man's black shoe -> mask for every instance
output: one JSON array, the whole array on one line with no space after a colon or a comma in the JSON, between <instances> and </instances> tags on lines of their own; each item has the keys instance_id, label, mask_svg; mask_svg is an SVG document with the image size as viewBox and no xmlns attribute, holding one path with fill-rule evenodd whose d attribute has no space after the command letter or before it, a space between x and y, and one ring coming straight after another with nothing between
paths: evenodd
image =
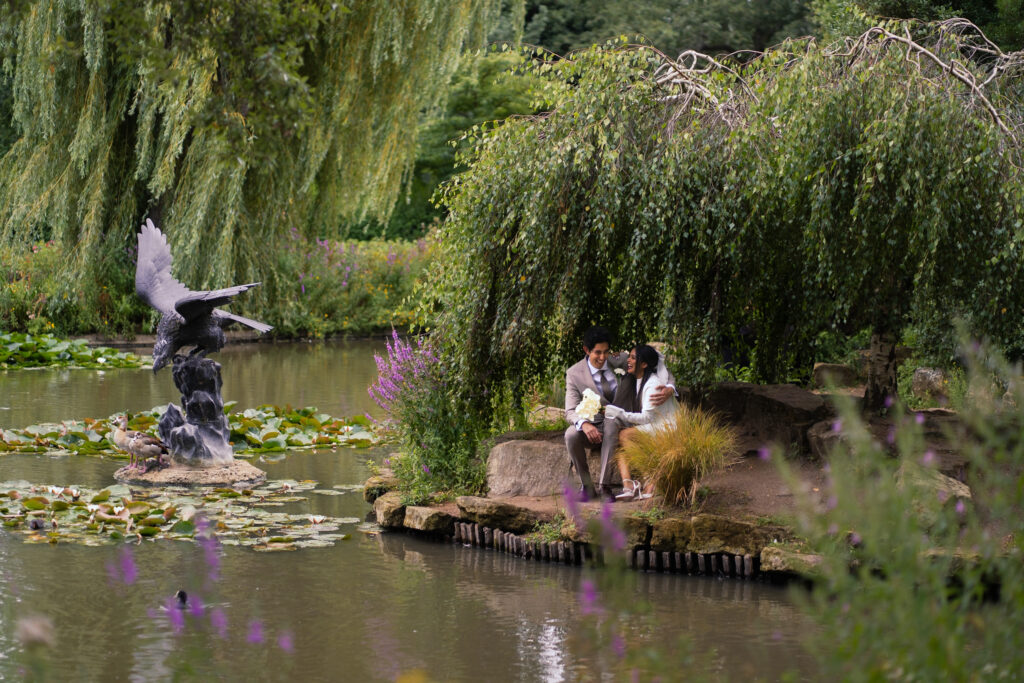
<instances>
[{"instance_id":1,"label":"man's black shoe","mask_svg":"<svg viewBox=\"0 0 1024 683\"><path fill-rule=\"evenodd\" d=\"M601 499L606 502L614 503L616 499L615 495L611 486L609 485L601 485Z\"/></svg>"}]
</instances>

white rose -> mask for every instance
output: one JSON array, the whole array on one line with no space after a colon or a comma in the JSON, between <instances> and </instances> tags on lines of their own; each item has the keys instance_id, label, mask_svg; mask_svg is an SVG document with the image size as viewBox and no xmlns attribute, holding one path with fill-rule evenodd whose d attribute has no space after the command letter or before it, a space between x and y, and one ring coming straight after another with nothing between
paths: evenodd
<instances>
[{"instance_id":1,"label":"white rose","mask_svg":"<svg viewBox=\"0 0 1024 683\"><path fill-rule=\"evenodd\" d=\"M614 373L619 376L624 376L625 372L625 370L621 368L614 368Z\"/></svg>"},{"instance_id":2,"label":"white rose","mask_svg":"<svg viewBox=\"0 0 1024 683\"><path fill-rule=\"evenodd\" d=\"M601 399L595 392L588 388L584 390L582 399L576 408L576 412L583 420L593 421L596 416L601 411Z\"/></svg>"}]
</instances>

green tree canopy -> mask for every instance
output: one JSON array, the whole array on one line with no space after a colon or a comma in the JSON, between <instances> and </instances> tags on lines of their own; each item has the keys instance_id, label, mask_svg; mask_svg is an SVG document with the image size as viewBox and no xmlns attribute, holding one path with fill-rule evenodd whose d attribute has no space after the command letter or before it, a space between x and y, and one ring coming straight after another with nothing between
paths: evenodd
<instances>
[{"instance_id":1,"label":"green tree canopy","mask_svg":"<svg viewBox=\"0 0 1024 683\"><path fill-rule=\"evenodd\" d=\"M443 211L433 203L432 198L438 186L460 170L455 161L455 142L473 126L502 120L510 116L534 113L532 89L536 80L531 73L524 73L524 56L514 51L499 51L463 60L449 87L444 106L437 112L428 114L420 124L416 159L410 177L406 196L399 198L385 230L381 230L379 223L372 223L354 231L376 235L382 232L390 237L417 237L423 234L425 228L443 215Z\"/></svg>"},{"instance_id":2,"label":"green tree canopy","mask_svg":"<svg viewBox=\"0 0 1024 683\"><path fill-rule=\"evenodd\" d=\"M760 0L756 2L734 2L730 0L529 0L526 4L522 40L529 44L543 47L562 55L624 35L631 36L642 35L652 45L672 55L691 49L713 54L747 50L762 50L787 38L811 33L807 0Z\"/></svg>"},{"instance_id":3,"label":"green tree canopy","mask_svg":"<svg viewBox=\"0 0 1024 683\"><path fill-rule=\"evenodd\" d=\"M176 256L176 275L197 288L230 281L265 280L258 297L275 297L274 244L292 226L308 234L333 234L344 217L371 215L384 220L397 197L414 148L419 113L437 105L465 47L482 42L498 2L362 2L351 5L318 1L232 0L76 0L28 0L9 4L0 19L0 44L4 81L13 95L11 105L16 139L0 161L0 239L55 238L74 246L68 287L85 277L96 277L111 260L126 259L138 224L149 214L167 231Z\"/></svg>"},{"instance_id":4,"label":"green tree canopy","mask_svg":"<svg viewBox=\"0 0 1024 683\"><path fill-rule=\"evenodd\" d=\"M478 133L467 171L446 192L451 213L442 230L445 257L433 276L442 318L438 328L474 388L518 385L553 373L576 357L584 328L602 321L624 341L666 337L683 354L678 376L693 383L709 381L727 343L748 343L756 377L772 382L812 363L813 339L821 330L870 324L881 354L908 321L951 329L952 318L967 317L975 332L993 335L1004 347L1019 347L1024 292L1019 250L1024 231L1024 194L1019 173L1024 157L1017 133L1022 121L1019 56L988 59L996 48L947 25L935 25L924 45L881 29L833 49L804 42L772 51L743 67L692 57L680 65L648 50L594 50L536 69L549 81L550 112ZM894 367L883 364L867 402L877 406L895 387ZM985 60L964 60L975 49Z\"/></svg>"}]
</instances>

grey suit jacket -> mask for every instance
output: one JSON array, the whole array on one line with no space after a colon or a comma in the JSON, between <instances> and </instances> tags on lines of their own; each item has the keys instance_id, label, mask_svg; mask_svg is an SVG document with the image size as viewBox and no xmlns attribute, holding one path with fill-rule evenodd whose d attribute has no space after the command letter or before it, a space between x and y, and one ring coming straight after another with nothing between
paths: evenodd
<instances>
[{"instance_id":1,"label":"grey suit jacket","mask_svg":"<svg viewBox=\"0 0 1024 683\"><path fill-rule=\"evenodd\" d=\"M603 397L600 389L595 383L589 369L587 357L567 369L566 377L565 413L567 421L571 424L575 424L581 418L576 414L575 409L582 399L583 390L589 388L600 396L603 405L607 403ZM606 369L613 371L616 367L623 368L627 358L627 354L621 353L616 357L609 357L606 363ZM595 418L594 423L600 423L603 419L603 415L599 415ZM616 377L617 381L621 383L621 377Z\"/></svg>"}]
</instances>

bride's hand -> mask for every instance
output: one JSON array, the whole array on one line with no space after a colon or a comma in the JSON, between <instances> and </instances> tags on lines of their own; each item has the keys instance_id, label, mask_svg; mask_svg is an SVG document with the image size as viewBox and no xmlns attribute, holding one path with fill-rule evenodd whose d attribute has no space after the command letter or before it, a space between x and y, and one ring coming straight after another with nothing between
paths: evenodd
<instances>
[{"instance_id":1,"label":"bride's hand","mask_svg":"<svg viewBox=\"0 0 1024 683\"><path fill-rule=\"evenodd\" d=\"M617 406L609 404L604 407L606 417L615 418L621 415L625 411Z\"/></svg>"}]
</instances>

